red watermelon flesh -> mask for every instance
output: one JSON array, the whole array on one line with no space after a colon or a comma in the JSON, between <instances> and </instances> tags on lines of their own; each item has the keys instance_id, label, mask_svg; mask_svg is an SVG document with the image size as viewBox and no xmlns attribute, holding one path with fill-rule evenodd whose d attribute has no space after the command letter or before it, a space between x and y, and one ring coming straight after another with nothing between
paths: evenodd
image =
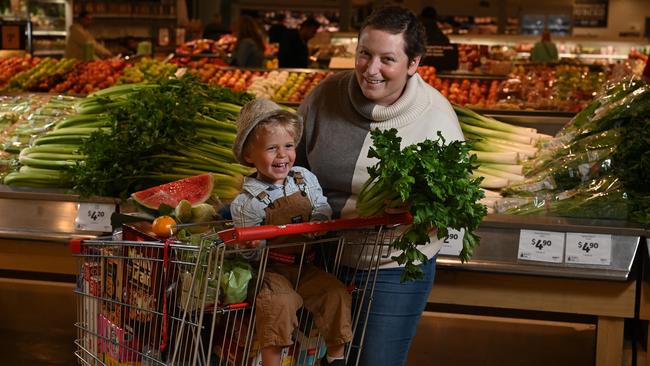
<instances>
[{"instance_id":1,"label":"red watermelon flesh","mask_svg":"<svg viewBox=\"0 0 650 366\"><path fill-rule=\"evenodd\" d=\"M139 205L155 210L159 209L160 205L164 204L173 208L177 206L180 201L184 199L189 201L193 205L205 202L210 196L214 186L212 175L208 173L168 183L130 194L131 196Z\"/></svg>"}]
</instances>

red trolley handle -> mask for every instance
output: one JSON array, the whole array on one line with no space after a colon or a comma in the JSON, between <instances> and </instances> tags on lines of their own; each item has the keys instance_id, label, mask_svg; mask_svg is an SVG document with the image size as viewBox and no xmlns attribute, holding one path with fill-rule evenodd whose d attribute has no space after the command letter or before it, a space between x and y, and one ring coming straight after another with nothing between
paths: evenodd
<instances>
[{"instance_id":1,"label":"red trolley handle","mask_svg":"<svg viewBox=\"0 0 650 366\"><path fill-rule=\"evenodd\" d=\"M72 255L73 254L79 254L82 252L83 248L83 242L87 240L91 240L94 238L90 237L73 237L75 238L71 238L68 242L68 247Z\"/></svg>"},{"instance_id":2,"label":"red trolley handle","mask_svg":"<svg viewBox=\"0 0 650 366\"><path fill-rule=\"evenodd\" d=\"M366 218L361 218L343 219L293 224L279 225L266 225L246 227L241 227L224 230L218 232L220 239L226 244L256 240L269 239L286 235L304 234L349 229L355 229L380 225L410 224L413 220L409 212L397 214L390 214L382 216Z\"/></svg>"}]
</instances>

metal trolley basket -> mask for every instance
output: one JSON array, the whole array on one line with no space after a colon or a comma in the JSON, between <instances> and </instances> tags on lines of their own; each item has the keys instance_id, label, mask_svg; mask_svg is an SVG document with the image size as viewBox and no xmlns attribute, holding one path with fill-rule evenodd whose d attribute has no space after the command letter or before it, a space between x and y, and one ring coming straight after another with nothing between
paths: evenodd
<instances>
[{"instance_id":1,"label":"metal trolley basket","mask_svg":"<svg viewBox=\"0 0 650 366\"><path fill-rule=\"evenodd\" d=\"M260 348L255 336L256 296L262 285L267 264L287 260L297 266L298 272L294 289L298 287L303 266L310 262L335 275L345 284L353 299L352 328L354 341L346 346L345 354L349 364L356 364L363 343L367 314L371 304L378 267L398 232L397 226L410 222L410 216L406 214L371 218L346 219L276 226L270 225L242 228L231 228L191 237L190 241L171 240L161 241L124 230L120 240L105 239L71 241L71 251L80 259L76 291L77 315L76 355L80 365L261 365ZM325 353L325 344L313 323L311 314L303 308L298 313L299 325L293 334L293 345L283 350L283 366L313 366ZM251 251L233 244L255 240L285 237L295 240L295 236L322 232L337 232L335 236L263 247L254 260L245 260L243 256ZM290 258L277 253L276 248L293 247L294 256Z\"/></svg>"}]
</instances>

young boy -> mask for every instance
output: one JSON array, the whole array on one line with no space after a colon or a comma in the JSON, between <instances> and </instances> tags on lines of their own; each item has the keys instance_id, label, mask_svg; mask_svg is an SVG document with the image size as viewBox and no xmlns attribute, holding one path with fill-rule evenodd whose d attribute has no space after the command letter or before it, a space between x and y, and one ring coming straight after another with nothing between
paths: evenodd
<instances>
[{"instance_id":1,"label":"young boy","mask_svg":"<svg viewBox=\"0 0 650 366\"><path fill-rule=\"evenodd\" d=\"M270 100L256 99L244 106L237 120L237 136L233 146L234 157L242 164L255 167L258 172L244 179L243 192L235 198L230 207L234 224L239 227L266 224L277 225L330 219L331 209L315 176L309 170L293 165L296 157L295 148L302 135L302 121L298 115L284 110ZM277 258L295 255L300 256L303 247L270 249L269 259L263 283L256 300L256 334L261 345L263 366L280 366L282 348L292 344L291 334L298 324L296 313L303 305L313 314L314 321L327 345L327 356L321 361L321 365L345 366L344 345L352 339L351 320L351 297L342 283L333 275L325 272L310 264L303 265L298 285L294 291L299 271L298 265L282 263L272 260L278 251L282 252ZM281 241L271 239L265 244L272 245ZM258 241L249 244L256 247L264 243Z\"/></svg>"}]
</instances>

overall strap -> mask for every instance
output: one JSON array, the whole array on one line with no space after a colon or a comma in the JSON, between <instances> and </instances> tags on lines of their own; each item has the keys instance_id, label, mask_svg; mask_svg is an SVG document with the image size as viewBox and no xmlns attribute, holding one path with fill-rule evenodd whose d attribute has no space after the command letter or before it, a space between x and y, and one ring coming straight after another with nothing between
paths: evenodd
<instances>
[{"instance_id":1,"label":"overall strap","mask_svg":"<svg viewBox=\"0 0 650 366\"><path fill-rule=\"evenodd\" d=\"M274 208L274 204L269 195L266 191L261 191L256 197L258 200L265 204L266 204L266 206L270 208Z\"/></svg>"},{"instance_id":2,"label":"overall strap","mask_svg":"<svg viewBox=\"0 0 650 366\"><path fill-rule=\"evenodd\" d=\"M294 180L300 191L303 196L306 196L306 186L307 186L303 176L301 172L297 171L290 171L289 176L291 176Z\"/></svg>"}]
</instances>

